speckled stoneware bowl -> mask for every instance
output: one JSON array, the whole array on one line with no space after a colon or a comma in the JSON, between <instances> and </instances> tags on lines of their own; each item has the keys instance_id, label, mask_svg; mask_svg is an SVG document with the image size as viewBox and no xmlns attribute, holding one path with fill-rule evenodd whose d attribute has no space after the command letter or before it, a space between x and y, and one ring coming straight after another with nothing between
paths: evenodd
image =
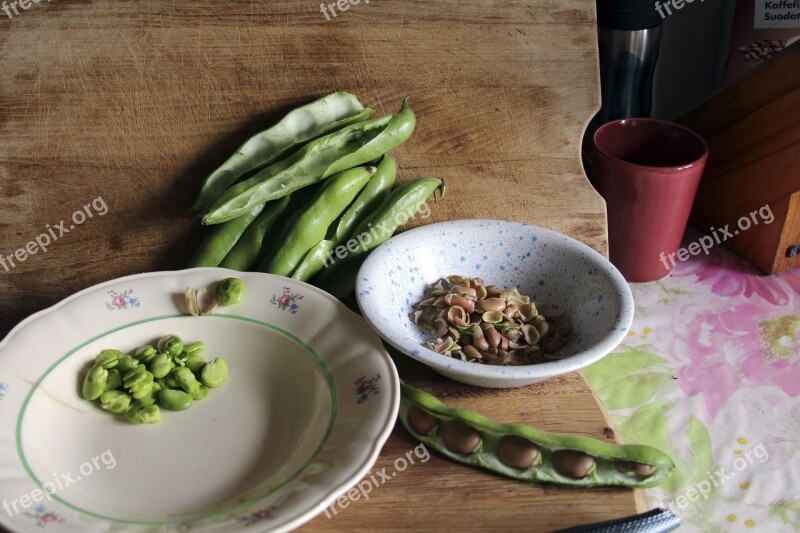
<instances>
[{"instance_id":1,"label":"speckled stoneware bowl","mask_svg":"<svg viewBox=\"0 0 800 533\"><path fill-rule=\"evenodd\" d=\"M581 369L601 359L619 344L627 334L633 318L633 297L623 277L607 259L589 247L565 235L535 226L498 220L458 220L428 225L410 230L394 237L372 252L359 271L356 288L357 301L366 320L385 340L407 355L427 365L439 373L460 382L485 387L499 388L523 386ZM421 300L427 286L441 278L452 274L483 278L486 284L495 284L505 288L515 287L538 303L548 303L552 314L567 313L574 325L571 340L564 347L565 358L541 364L520 366L494 366L466 362L439 354L425 347L431 337L410 319L416 303Z\"/></svg>"}]
</instances>

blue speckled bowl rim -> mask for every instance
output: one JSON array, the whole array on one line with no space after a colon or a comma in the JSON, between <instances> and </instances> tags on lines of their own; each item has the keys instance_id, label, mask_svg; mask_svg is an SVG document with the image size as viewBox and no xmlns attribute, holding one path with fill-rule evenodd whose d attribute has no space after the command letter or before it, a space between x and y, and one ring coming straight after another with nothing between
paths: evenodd
<instances>
[{"instance_id":1,"label":"blue speckled bowl rim","mask_svg":"<svg viewBox=\"0 0 800 533\"><path fill-rule=\"evenodd\" d=\"M517 381L521 379L543 379L576 371L597 361L606 355L622 342L630 329L634 313L634 303L630 288L622 275L607 258L585 244L561 233L537 226L518 222L488 219L463 219L430 224L411 229L393 237L370 254L359 270L356 281L356 299L362 314L369 324L383 339L406 355L434 369L440 369L449 375L460 374L497 381ZM362 296L364 277L381 262L381 256L399 246L405 245L407 241L420 242L429 233L437 231L464 231L474 225L476 231L481 231L480 224L487 225L512 226L528 229L539 236L554 238L558 246L569 246L578 249L595 263L600 273L608 277L615 289L614 294L619 297L619 315L607 333L591 346L564 359L534 365L518 366L493 366L471 363L443 356L407 337L393 334L382 329L374 318L380 315L375 300Z\"/></svg>"}]
</instances>

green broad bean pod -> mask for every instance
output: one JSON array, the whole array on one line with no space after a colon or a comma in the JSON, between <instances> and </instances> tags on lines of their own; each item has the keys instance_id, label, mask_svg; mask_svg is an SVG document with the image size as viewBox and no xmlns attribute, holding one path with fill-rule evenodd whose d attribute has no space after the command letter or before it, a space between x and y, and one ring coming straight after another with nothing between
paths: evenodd
<instances>
[{"instance_id":1,"label":"green broad bean pod","mask_svg":"<svg viewBox=\"0 0 800 533\"><path fill-rule=\"evenodd\" d=\"M305 282L311 279L325 268L329 256L337 244L331 240L325 239L321 241L308 252L291 276L294 279Z\"/></svg>"},{"instance_id":2,"label":"green broad bean pod","mask_svg":"<svg viewBox=\"0 0 800 533\"><path fill-rule=\"evenodd\" d=\"M244 214L222 224L217 225L210 229L208 233L187 265L189 268L200 267L218 267L232 250L251 224L258 218L267 204L263 203L257 205Z\"/></svg>"},{"instance_id":3,"label":"green broad bean pod","mask_svg":"<svg viewBox=\"0 0 800 533\"><path fill-rule=\"evenodd\" d=\"M208 208L202 220L203 224L218 224L240 216L261 203L280 198L298 189L311 185L342 171L370 162L406 141L414 130L416 119L405 99L401 109L397 114L354 124L310 142L287 158L267 167L254 176L230 187Z\"/></svg>"},{"instance_id":4,"label":"green broad bean pod","mask_svg":"<svg viewBox=\"0 0 800 533\"><path fill-rule=\"evenodd\" d=\"M269 202L262 212L247 228L219 265L221 267L241 271L248 271L256 266L263 241L266 235L285 211L289 204L290 196L286 196L273 202Z\"/></svg>"},{"instance_id":5,"label":"green broad bean pod","mask_svg":"<svg viewBox=\"0 0 800 533\"><path fill-rule=\"evenodd\" d=\"M355 228L388 197L395 182L397 173L397 161L387 152L377 166L375 173L361 192L340 218L336 227L334 237L335 244L340 244L346 241L352 234Z\"/></svg>"},{"instance_id":6,"label":"green broad bean pod","mask_svg":"<svg viewBox=\"0 0 800 533\"><path fill-rule=\"evenodd\" d=\"M337 92L291 111L272 127L255 135L248 140L224 163L207 178L192 209L198 212L205 210L221 193L245 174L274 162L295 148L315 138L348 125L368 119L375 112L371 109L365 109L354 95L344 92Z\"/></svg>"},{"instance_id":7,"label":"green broad bean pod","mask_svg":"<svg viewBox=\"0 0 800 533\"><path fill-rule=\"evenodd\" d=\"M327 180L290 229L282 238L277 254L259 267L262 271L283 276L290 276L311 248L325 238L328 228L352 202L369 181L376 171L375 167L358 167L341 172Z\"/></svg>"},{"instance_id":8,"label":"green broad bean pod","mask_svg":"<svg viewBox=\"0 0 800 533\"><path fill-rule=\"evenodd\" d=\"M377 209L363 220L352 233L346 249L336 251L347 255L344 259L337 261L313 280L313 284L340 299L348 296L354 292L356 272L370 251L389 239L398 227L412 217L432 194L439 188L444 196L444 185L442 180L434 177L426 177L404 184L395 189Z\"/></svg>"},{"instance_id":9,"label":"green broad bean pod","mask_svg":"<svg viewBox=\"0 0 800 533\"><path fill-rule=\"evenodd\" d=\"M332 224L328 231L329 238L324 239L315 245L305 256L292 275L293 279L306 282L310 280L328 266L330 254L338 244L346 241L351 232L365 217L382 203L389 194L396 178L397 164L394 158L389 154L385 154L379 163L374 174L356 198L338 220L335 229Z\"/></svg>"},{"instance_id":10,"label":"green broad bean pod","mask_svg":"<svg viewBox=\"0 0 800 533\"><path fill-rule=\"evenodd\" d=\"M491 420L473 411L448 407L431 395L401 383L400 421L413 437L456 462L485 469L518 480L559 484L581 487L608 485L634 488L651 487L659 484L671 474L675 464L666 454L655 448L639 445L617 445L582 436L553 434L520 424L505 424Z\"/></svg>"}]
</instances>

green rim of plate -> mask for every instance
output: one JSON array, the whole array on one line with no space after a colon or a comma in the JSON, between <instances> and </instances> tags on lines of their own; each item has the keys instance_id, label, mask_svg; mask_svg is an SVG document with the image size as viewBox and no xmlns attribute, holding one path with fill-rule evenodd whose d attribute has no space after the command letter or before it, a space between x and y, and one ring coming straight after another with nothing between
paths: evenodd
<instances>
[{"instance_id":1,"label":"green rim of plate","mask_svg":"<svg viewBox=\"0 0 800 533\"><path fill-rule=\"evenodd\" d=\"M323 449L333 430L338 410L338 394L333 377L327 365L312 347L293 334L273 324L242 316L223 314L212 314L207 317L240 320L268 328L285 336L299 345L310 354L322 371L329 386L332 400L331 417L327 430L319 446L305 464L295 473L281 484L265 493L251 498L232 507L204 514L168 520L148 521L120 519L88 511L66 501L54 493L49 494L53 500L68 508L92 517L112 522L147 526L189 524L206 521L210 519L232 514L247 508L256 502L280 490L306 470ZM56 368L70 356L88 344L121 330L145 323L174 318L192 318L186 314L169 314L136 321L114 328L85 341L72 349L56 361L36 380L24 400L17 421L15 436L17 452L25 470L38 488L44 485L34 473L26 460L21 441L21 428L24 415L30 399L44 379Z\"/></svg>"}]
</instances>

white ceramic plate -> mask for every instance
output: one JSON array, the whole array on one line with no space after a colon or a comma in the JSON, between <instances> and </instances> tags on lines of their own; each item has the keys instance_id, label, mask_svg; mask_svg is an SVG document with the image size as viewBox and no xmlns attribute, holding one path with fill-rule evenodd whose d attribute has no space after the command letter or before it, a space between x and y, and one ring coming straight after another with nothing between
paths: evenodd
<instances>
[{"instance_id":1,"label":"white ceramic plate","mask_svg":"<svg viewBox=\"0 0 800 533\"><path fill-rule=\"evenodd\" d=\"M399 380L393 364L378 338L360 317L325 293L306 284L276 276L205 268L129 276L87 289L23 321L0 345L0 523L15 531L112 531L145 529L231 531L286 531L311 519L368 472L393 427L399 403ZM127 352L173 332L187 341L206 341L206 357L224 356L230 367L229 381L184 412L163 411L160 424L132 425L80 397L81 372L103 348L115 348ZM186 286L212 288L222 277L242 277L247 287L244 300L234 307L220 308L212 316L193 317L184 313L183 293Z\"/></svg>"}]
</instances>

